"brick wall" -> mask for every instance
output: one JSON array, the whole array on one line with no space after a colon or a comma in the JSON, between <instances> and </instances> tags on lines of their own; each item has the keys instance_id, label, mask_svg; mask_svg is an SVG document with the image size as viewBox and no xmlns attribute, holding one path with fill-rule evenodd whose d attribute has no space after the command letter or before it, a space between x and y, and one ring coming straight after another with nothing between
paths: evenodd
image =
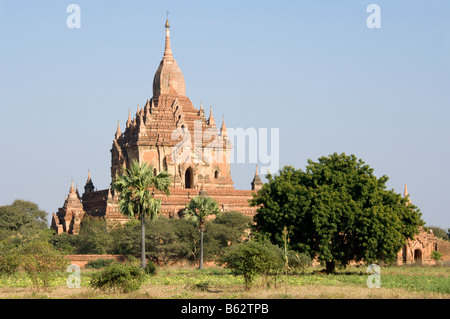
<instances>
[{"instance_id":1,"label":"brick wall","mask_svg":"<svg viewBox=\"0 0 450 319\"><path fill-rule=\"evenodd\" d=\"M443 255L442 260L445 261L450 261L450 242L442 239L438 239L437 244L437 251L441 253Z\"/></svg>"},{"instance_id":2,"label":"brick wall","mask_svg":"<svg viewBox=\"0 0 450 319\"><path fill-rule=\"evenodd\" d=\"M69 259L72 264L77 264L80 268L84 268L89 261L91 261L101 259L112 259L116 261L124 261L126 260L126 256L120 255L69 255L65 256L65 258Z\"/></svg>"}]
</instances>

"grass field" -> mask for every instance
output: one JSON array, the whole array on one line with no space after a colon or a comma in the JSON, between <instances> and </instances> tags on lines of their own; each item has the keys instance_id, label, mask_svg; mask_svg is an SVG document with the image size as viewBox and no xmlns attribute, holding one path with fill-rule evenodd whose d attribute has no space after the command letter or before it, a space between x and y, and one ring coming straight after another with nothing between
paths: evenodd
<instances>
[{"instance_id":1,"label":"grass field","mask_svg":"<svg viewBox=\"0 0 450 319\"><path fill-rule=\"evenodd\" d=\"M272 280L269 288L263 278L259 278L253 287L248 292L244 288L244 282L242 277L232 275L228 270L217 267L212 267L200 271L192 267L160 267L156 275L146 277L145 282L139 291L126 294L120 293L104 293L90 288L89 284L91 275L98 270L81 269L81 288L68 288L66 283L69 273L57 275L50 288L46 291L37 291L33 289L30 279L23 273L18 273L12 276L0 276L0 299L29 299L46 298L69 299L115 299L130 298L141 299L145 298L184 299L250 299L254 298L263 299L299 299L318 298L322 299L337 298L355 299L364 298L399 299L415 298L450 299L450 267L428 267L381 267L381 288L367 288L367 281L368 275L365 267L351 267L344 270L338 270L336 274L328 275L320 273L318 268L310 268L301 275L279 276L275 284Z\"/></svg>"}]
</instances>

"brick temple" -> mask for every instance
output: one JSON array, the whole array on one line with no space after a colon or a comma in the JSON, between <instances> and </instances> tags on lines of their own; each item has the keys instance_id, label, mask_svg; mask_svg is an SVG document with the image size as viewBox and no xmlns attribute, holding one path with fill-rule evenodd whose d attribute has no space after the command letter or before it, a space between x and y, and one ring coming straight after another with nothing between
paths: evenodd
<instances>
[{"instance_id":1,"label":"brick temple","mask_svg":"<svg viewBox=\"0 0 450 319\"><path fill-rule=\"evenodd\" d=\"M186 95L184 76L172 54L170 38L170 26L167 19L165 27L165 48L162 60L155 74L153 82L153 97L147 100L143 108L138 107L133 118L129 110L125 129L123 133L118 123L111 150L111 186L116 174L121 173L123 167L128 167L134 159L151 164L156 174L163 170L168 171L172 179L169 196L157 192L154 197L162 199L162 214L170 218L181 218L187 203L203 189L217 201L222 211L237 211L253 216L257 208L249 206L248 200L252 198L252 193L262 187L262 182L259 176L257 166L254 178L251 182L251 190L236 190L231 177L230 162L231 145L223 117L220 130L216 125L211 106L208 115L201 104L197 109ZM89 171L82 196L72 184L62 207L52 215L51 228L60 233L78 234L82 219L86 216L104 217L109 222L125 223L129 219L118 211L118 198L113 189L96 190ZM182 135L186 131L190 133Z\"/></svg>"},{"instance_id":2,"label":"brick temple","mask_svg":"<svg viewBox=\"0 0 450 319\"><path fill-rule=\"evenodd\" d=\"M250 190L235 190L231 176L230 159L231 146L224 119L219 130L216 124L211 107L207 117L201 104L197 110L186 95L184 76L172 54L170 38L170 25L166 20L165 31L165 48L162 60L155 74L153 84L153 97L147 100L143 108L138 108L133 118L129 110L125 129L123 133L118 123L111 150L111 186L116 174L120 173L123 167L128 167L134 159L151 164L156 174L165 169L173 178L169 196L156 192L154 197L162 199L162 214L170 218L181 218L187 203L203 189L208 195L217 201L222 211L237 211L253 216L256 212L256 207L250 207L248 200L252 198L252 193L260 189L262 185L257 166ZM96 190L89 171L82 196L72 183L62 207L52 215L51 228L60 233L78 234L83 216L105 217L108 222L126 223L129 219L119 212L117 196L112 189ZM408 239L406 244L397 254L397 265L417 263L434 264L431 255L434 250L443 252L444 260L449 260L450 245L446 242L438 240L431 231L426 233L421 226L414 240ZM182 141L190 137L190 147L184 147ZM187 135L173 133L189 131ZM408 195L406 184L404 196Z\"/></svg>"}]
</instances>

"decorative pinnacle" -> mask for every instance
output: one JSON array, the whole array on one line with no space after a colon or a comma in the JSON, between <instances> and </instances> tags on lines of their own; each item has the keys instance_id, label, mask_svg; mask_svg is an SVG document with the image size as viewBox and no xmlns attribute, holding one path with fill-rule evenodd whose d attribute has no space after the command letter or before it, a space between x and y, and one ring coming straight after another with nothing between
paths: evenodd
<instances>
[{"instance_id":1,"label":"decorative pinnacle","mask_svg":"<svg viewBox=\"0 0 450 319\"><path fill-rule=\"evenodd\" d=\"M128 118L126 124L127 129L130 125L131 123L131 112L129 108Z\"/></svg>"},{"instance_id":2,"label":"decorative pinnacle","mask_svg":"<svg viewBox=\"0 0 450 319\"><path fill-rule=\"evenodd\" d=\"M170 25L168 19L168 11L167 14L167 18L165 26L166 30L165 47L164 55L163 59L166 60L173 60L173 57L171 49L170 36L170 30L169 32Z\"/></svg>"},{"instance_id":3,"label":"decorative pinnacle","mask_svg":"<svg viewBox=\"0 0 450 319\"><path fill-rule=\"evenodd\" d=\"M88 176L86 184L88 184L92 182L90 172L90 170L88 170Z\"/></svg>"},{"instance_id":4,"label":"decorative pinnacle","mask_svg":"<svg viewBox=\"0 0 450 319\"><path fill-rule=\"evenodd\" d=\"M224 115L223 116L222 121L222 125L220 130L221 132L221 134L223 138L227 138L227 129L225 124Z\"/></svg>"},{"instance_id":5,"label":"decorative pinnacle","mask_svg":"<svg viewBox=\"0 0 450 319\"><path fill-rule=\"evenodd\" d=\"M210 126L215 126L215 122L212 111L212 104L210 107L210 114L209 118L208 123Z\"/></svg>"},{"instance_id":6,"label":"decorative pinnacle","mask_svg":"<svg viewBox=\"0 0 450 319\"><path fill-rule=\"evenodd\" d=\"M120 121L118 121L116 133L115 137L116 137L117 140L122 134L120 127Z\"/></svg>"},{"instance_id":7,"label":"decorative pinnacle","mask_svg":"<svg viewBox=\"0 0 450 319\"><path fill-rule=\"evenodd\" d=\"M169 20L168 19L169 11L167 11L166 14L166 19L165 28L168 28L166 29L170 28Z\"/></svg>"}]
</instances>

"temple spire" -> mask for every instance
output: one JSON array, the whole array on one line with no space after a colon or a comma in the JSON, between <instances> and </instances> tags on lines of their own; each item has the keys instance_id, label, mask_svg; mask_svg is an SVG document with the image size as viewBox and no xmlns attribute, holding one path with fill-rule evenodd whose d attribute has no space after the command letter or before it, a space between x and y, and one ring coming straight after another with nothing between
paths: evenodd
<instances>
[{"instance_id":1,"label":"temple spire","mask_svg":"<svg viewBox=\"0 0 450 319\"><path fill-rule=\"evenodd\" d=\"M171 51L170 34L170 26L168 18L168 14L167 12L167 17L165 25L166 31L165 44L165 48L163 60L173 60L172 49Z\"/></svg>"},{"instance_id":2,"label":"temple spire","mask_svg":"<svg viewBox=\"0 0 450 319\"><path fill-rule=\"evenodd\" d=\"M126 124L127 129L131 124L131 111L129 108L128 118Z\"/></svg>"},{"instance_id":3,"label":"temple spire","mask_svg":"<svg viewBox=\"0 0 450 319\"><path fill-rule=\"evenodd\" d=\"M227 129L225 123L224 116L223 114L222 125L220 131L220 133L222 137L222 138L227 139L228 137Z\"/></svg>"},{"instance_id":4,"label":"temple spire","mask_svg":"<svg viewBox=\"0 0 450 319\"><path fill-rule=\"evenodd\" d=\"M407 184L405 183L404 189L404 193L403 197L407 197L409 195L408 192L407 188ZM408 201L411 205L411 200L412 199L408 198Z\"/></svg>"},{"instance_id":5,"label":"temple spire","mask_svg":"<svg viewBox=\"0 0 450 319\"><path fill-rule=\"evenodd\" d=\"M208 121L208 125L210 126L214 126L215 128L216 124L215 126L215 122L212 112L212 106L210 106L210 115Z\"/></svg>"},{"instance_id":6,"label":"temple spire","mask_svg":"<svg viewBox=\"0 0 450 319\"><path fill-rule=\"evenodd\" d=\"M261 189L263 184L263 183L259 175L258 168L258 167L256 164L256 169L254 177L252 182L251 183L252 190L257 191Z\"/></svg>"},{"instance_id":7,"label":"temple spire","mask_svg":"<svg viewBox=\"0 0 450 319\"><path fill-rule=\"evenodd\" d=\"M118 139L122 134L120 127L120 121L118 121L117 128L115 136L116 139Z\"/></svg>"},{"instance_id":8,"label":"temple spire","mask_svg":"<svg viewBox=\"0 0 450 319\"><path fill-rule=\"evenodd\" d=\"M91 178L90 171L89 169L88 171L88 177L86 183L84 187L85 191L85 193L93 192L95 189L94 185Z\"/></svg>"}]
</instances>

